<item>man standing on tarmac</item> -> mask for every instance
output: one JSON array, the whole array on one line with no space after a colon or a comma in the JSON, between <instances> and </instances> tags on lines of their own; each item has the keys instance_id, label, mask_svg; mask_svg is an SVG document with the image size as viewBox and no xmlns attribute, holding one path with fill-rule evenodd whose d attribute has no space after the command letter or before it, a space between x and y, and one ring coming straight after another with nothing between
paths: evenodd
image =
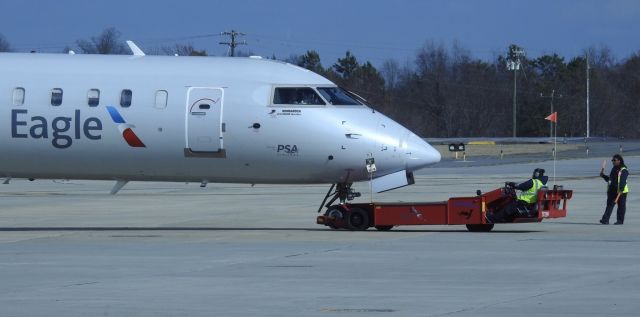
<instances>
[{"instance_id":1,"label":"man standing on tarmac","mask_svg":"<svg viewBox=\"0 0 640 317\"><path fill-rule=\"evenodd\" d=\"M605 211L600 221L601 224L609 224L609 220L613 210L614 205L618 203L617 214L617 220L614 225L622 225L624 222L626 207L626 202L627 194L629 190L627 180L629 174L623 159L621 155L615 154L612 159L613 166L609 176L604 174L604 170L606 165L606 161L603 163L600 175L608 184L607 191L607 203Z\"/></svg>"},{"instance_id":2,"label":"man standing on tarmac","mask_svg":"<svg viewBox=\"0 0 640 317\"><path fill-rule=\"evenodd\" d=\"M530 217L535 216L537 199L538 193L541 187L546 186L548 181L548 177L544 175L545 170L540 168L536 168L533 173L532 178L520 184L516 185L512 182L508 183L509 186L515 189L521 190L523 192L518 196L517 200L509 205L501 211L488 216L489 220L494 223L499 222L511 222L514 218L521 217Z\"/></svg>"}]
</instances>

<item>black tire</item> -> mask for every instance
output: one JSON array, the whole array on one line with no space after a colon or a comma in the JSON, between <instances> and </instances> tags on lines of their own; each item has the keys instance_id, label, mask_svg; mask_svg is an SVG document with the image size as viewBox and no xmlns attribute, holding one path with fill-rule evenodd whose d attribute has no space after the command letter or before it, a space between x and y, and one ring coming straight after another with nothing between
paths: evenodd
<instances>
[{"instance_id":1,"label":"black tire","mask_svg":"<svg viewBox=\"0 0 640 317\"><path fill-rule=\"evenodd\" d=\"M348 213L347 219L348 229L355 231L362 231L368 229L370 225L369 217L368 213L364 210L359 208L352 208Z\"/></svg>"},{"instance_id":2,"label":"black tire","mask_svg":"<svg viewBox=\"0 0 640 317\"><path fill-rule=\"evenodd\" d=\"M494 225L495 224L467 224L466 226L469 232L489 232L493 229Z\"/></svg>"},{"instance_id":3,"label":"black tire","mask_svg":"<svg viewBox=\"0 0 640 317\"><path fill-rule=\"evenodd\" d=\"M391 230L394 226L390 225L386 226L375 226L376 229L380 231L387 231Z\"/></svg>"},{"instance_id":4,"label":"black tire","mask_svg":"<svg viewBox=\"0 0 640 317\"><path fill-rule=\"evenodd\" d=\"M331 206L325 213L325 216L330 217L338 218L339 220L342 219L343 215L344 215L344 211L339 208L335 206ZM332 223L328 225L331 229L338 229L340 228Z\"/></svg>"}]
</instances>

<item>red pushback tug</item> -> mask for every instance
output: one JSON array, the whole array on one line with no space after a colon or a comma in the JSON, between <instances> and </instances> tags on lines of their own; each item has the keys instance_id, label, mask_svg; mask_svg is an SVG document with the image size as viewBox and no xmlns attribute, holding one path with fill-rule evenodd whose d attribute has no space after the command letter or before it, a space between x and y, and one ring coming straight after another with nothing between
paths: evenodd
<instances>
[{"instance_id":1,"label":"red pushback tug","mask_svg":"<svg viewBox=\"0 0 640 317\"><path fill-rule=\"evenodd\" d=\"M337 205L328 206L324 215L317 217L317 223L325 225L334 229L365 230L370 227L374 227L379 230L391 230L394 226L409 225L465 225L470 232L487 232L493 230L494 224L487 216L503 210L518 198L513 187L506 186L483 194L478 189L476 197L455 197L443 202L384 203L345 203ZM566 217L567 211L567 202L572 196L572 190L565 190L557 184L552 190L544 187L538 192L538 199L534 210L529 210L529 217L520 217L504 223L539 222L546 218L559 218Z\"/></svg>"}]
</instances>

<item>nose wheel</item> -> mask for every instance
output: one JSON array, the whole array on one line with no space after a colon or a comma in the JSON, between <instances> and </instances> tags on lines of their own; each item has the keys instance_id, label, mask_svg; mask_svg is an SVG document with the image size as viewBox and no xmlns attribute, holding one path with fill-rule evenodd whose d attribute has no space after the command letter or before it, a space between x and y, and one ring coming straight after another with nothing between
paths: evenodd
<instances>
[{"instance_id":1,"label":"nose wheel","mask_svg":"<svg viewBox=\"0 0 640 317\"><path fill-rule=\"evenodd\" d=\"M323 208L327 208L324 217L320 216L317 218L328 219L332 220L326 224L333 229L343 228L356 231L365 230L371 226L369 213L365 210L358 208L348 208L345 203L361 196L361 193L354 191L351 187L353 183L339 183L335 184L332 184L323 201L318 210L319 214ZM332 205L335 201L339 201L339 205Z\"/></svg>"},{"instance_id":2,"label":"nose wheel","mask_svg":"<svg viewBox=\"0 0 640 317\"><path fill-rule=\"evenodd\" d=\"M324 215L317 218L322 219L319 223L326 225L333 229L345 229L355 231L360 231L367 230L371 225L371 218L370 214L367 210L357 207L347 208L347 205L335 205L328 208Z\"/></svg>"}]
</instances>

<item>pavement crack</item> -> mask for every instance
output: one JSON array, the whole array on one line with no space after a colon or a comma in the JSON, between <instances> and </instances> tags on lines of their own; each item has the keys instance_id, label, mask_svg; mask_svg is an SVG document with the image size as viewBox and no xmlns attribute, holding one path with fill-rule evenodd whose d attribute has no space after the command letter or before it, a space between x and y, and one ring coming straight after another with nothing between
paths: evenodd
<instances>
[{"instance_id":1,"label":"pavement crack","mask_svg":"<svg viewBox=\"0 0 640 317\"><path fill-rule=\"evenodd\" d=\"M303 252L305 253L301 253L284 256L286 257L284 258L288 258L302 256L307 255L310 253L308 252Z\"/></svg>"},{"instance_id":2,"label":"pavement crack","mask_svg":"<svg viewBox=\"0 0 640 317\"><path fill-rule=\"evenodd\" d=\"M63 288L78 286L89 285L93 284L97 284L99 282L87 282L83 283L79 283L71 284L63 286Z\"/></svg>"}]
</instances>

